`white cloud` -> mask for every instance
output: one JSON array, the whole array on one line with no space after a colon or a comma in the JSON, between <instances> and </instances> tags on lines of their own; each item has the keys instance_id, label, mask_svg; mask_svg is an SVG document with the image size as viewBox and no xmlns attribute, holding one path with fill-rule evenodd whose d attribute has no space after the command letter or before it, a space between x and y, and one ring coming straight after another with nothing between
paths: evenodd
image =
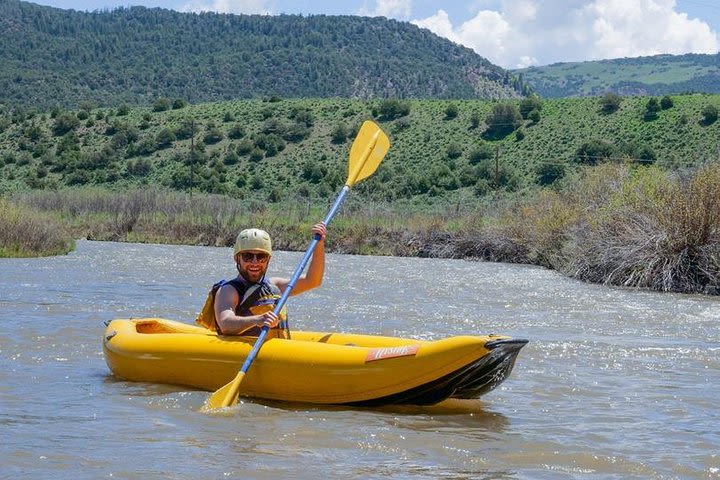
<instances>
[{"instance_id":1,"label":"white cloud","mask_svg":"<svg viewBox=\"0 0 720 480\"><path fill-rule=\"evenodd\" d=\"M366 16L383 16L389 18L397 18L402 19L409 18L411 14L412 6L411 0L375 0L375 7L372 9L368 9L367 6L363 6L358 12L359 15Z\"/></svg>"},{"instance_id":2,"label":"white cloud","mask_svg":"<svg viewBox=\"0 0 720 480\"><path fill-rule=\"evenodd\" d=\"M480 5L472 18L455 26L444 9L429 17L411 22L439 35L471 48L494 63L509 68L514 68L565 61L572 61L652 55L662 53L716 53L720 45L718 35L706 23L678 11L675 0L536 0L503 0L497 9L483 9L478 1L475 6Z\"/></svg>"},{"instance_id":3,"label":"white cloud","mask_svg":"<svg viewBox=\"0 0 720 480\"><path fill-rule=\"evenodd\" d=\"M434 15L425 19L412 21L412 23L422 28L428 29L439 36L446 38L457 43L461 43L461 38L456 33L453 28L453 26L447 13L441 9Z\"/></svg>"},{"instance_id":4,"label":"white cloud","mask_svg":"<svg viewBox=\"0 0 720 480\"><path fill-rule=\"evenodd\" d=\"M200 0L193 0L183 6L178 10L188 12L194 12L209 11L222 13L245 14L270 14L272 13L268 5L270 2L267 0L212 0L208 1Z\"/></svg>"}]
</instances>

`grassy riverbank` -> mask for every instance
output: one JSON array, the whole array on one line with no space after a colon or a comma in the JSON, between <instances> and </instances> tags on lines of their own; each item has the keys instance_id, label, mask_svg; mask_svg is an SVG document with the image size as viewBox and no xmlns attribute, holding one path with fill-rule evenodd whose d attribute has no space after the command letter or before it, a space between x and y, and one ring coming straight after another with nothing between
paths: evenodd
<instances>
[{"instance_id":1,"label":"grassy riverbank","mask_svg":"<svg viewBox=\"0 0 720 480\"><path fill-rule=\"evenodd\" d=\"M68 253L75 247L71 236L64 223L51 214L39 212L32 209L14 204L0 197L0 257L26 257L55 255Z\"/></svg>"},{"instance_id":2,"label":"grassy riverbank","mask_svg":"<svg viewBox=\"0 0 720 480\"><path fill-rule=\"evenodd\" d=\"M720 165L714 163L688 173L670 173L655 167L634 168L608 164L582 171L554 186L523 196L495 196L482 203L455 204L418 211L364 200L361 196L351 197L333 224L327 246L332 252L447 258L464 258L535 264L551 268L584 281L676 292L720 294ZM66 231L76 237L103 240L230 246L238 230L250 225L266 228L274 235L277 249L302 250L307 245L309 224L323 217L329 205L319 201L296 201L274 204L214 195L198 195L149 189L113 193L107 190L81 189L17 193L3 204L2 212L23 211L32 212L26 232L43 224L48 230ZM2 232L15 229L11 214L4 213L0 218ZM32 245L9 247L3 237L3 253L32 249ZM14 235L19 241L39 236L31 232Z\"/></svg>"}]
</instances>

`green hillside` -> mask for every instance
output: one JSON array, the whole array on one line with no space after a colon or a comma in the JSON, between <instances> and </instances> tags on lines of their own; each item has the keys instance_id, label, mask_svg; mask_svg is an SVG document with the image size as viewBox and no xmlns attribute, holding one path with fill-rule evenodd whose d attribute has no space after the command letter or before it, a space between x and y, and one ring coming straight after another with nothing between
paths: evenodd
<instances>
[{"instance_id":1,"label":"green hillside","mask_svg":"<svg viewBox=\"0 0 720 480\"><path fill-rule=\"evenodd\" d=\"M637 95L642 96L686 93L690 92L711 93L720 93L720 55L686 54L676 56L668 55L583 62L559 63L553 65L516 70L515 73L522 75L531 88L542 97L563 97L598 96L610 91L623 95Z\"/></svg>"},{"instance_id":2,"label":"green hillside","mask_svg":"<svg viewBox=\"0 0 720 480\"><path fill-rule=\"evenodd\" d=\"M521 121L502 135L490 135L491 112L501 104L518 110L518 99L507 103L472 100L367 101L343 99L238 100L157 111L162 106L30 113L6 109L0 114L0 193L29 188L54 188L79 185L98 185L117 189L137 185L149 185L279 201L291 198L329 198L344 180L348 146L363 119L376 118L389 134L393 145L378 174L358 187L366 197L380 200L436 202L477 199L497 189L515 191L552 181L582 165L608 162L655 163L664 168L677 168L716 159L720 154L720 123L705 115L720 108L720 95L692 95L673 96L666 108L648 116L649 98L623 98L616 112L605 113L598 98L543 100L536 118Z\"/></svg>"},{"instance_id":3,"label":"green hillside","mask_svg":"<svg viewBox=\"0 0 720 480\"><path fill-rule=\"evenodd\" d=\"M410 24L382 18L280 15L275 16L181 13L169 10L136 7L90 13L50 8L16 0L0 0L0 103L47 109L57 106L75 108L87 104L98 106L116 106L122 103L145 105L162 96L194 103L278 95L285 97L404 98L502 98L520 96L524 87L513 75L465 48Z\"/></svg>"}]
</instances>

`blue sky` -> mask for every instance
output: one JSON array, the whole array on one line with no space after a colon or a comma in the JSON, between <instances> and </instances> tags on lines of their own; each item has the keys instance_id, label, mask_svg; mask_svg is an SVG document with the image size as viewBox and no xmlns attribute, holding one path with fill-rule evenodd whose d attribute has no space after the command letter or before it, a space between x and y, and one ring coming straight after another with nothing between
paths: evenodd
<instances>
[{"instance_id":1,"label":"blue sky","mask_svg":"<svg viewBox=\"0 0 720 480\"><path fill-rule=\"evenodd\" d=\"M317 0L309 1L287 0L34 0L34 3L68 9L93 10L135 5L167 8L180 11L213 11L229 13L360 15L383 16L413 23L474 50L494 63L509 68L565 62L651 55L663 53L717 53L720 48L720 0L458 0L442 1L420 0Z\"/></svg>"}]
</instances>

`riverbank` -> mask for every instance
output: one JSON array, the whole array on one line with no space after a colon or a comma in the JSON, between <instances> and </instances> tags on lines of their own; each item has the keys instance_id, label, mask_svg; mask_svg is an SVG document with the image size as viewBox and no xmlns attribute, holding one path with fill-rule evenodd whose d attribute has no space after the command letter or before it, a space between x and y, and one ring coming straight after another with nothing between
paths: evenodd
<instances>
[{"instance_id":1,"label":"riverbank","mask_svg":"<svg viewBox=\"0 0 720 480\"><path fill-rule=\"evenodd\" d=\"M712 164L684 174L670 173L655 167L634 168L608 164L584 171L562 182L558 187L511 198L499 196L488 204L421 211L399 210L388 204L371 203L352 197L334 221L328 241L328 251L341 253L474 259L540 265L584 281L673 292L720 294L720 165ZM272 232L277 250L303 250L307 245L309 224L324 217L328 206L305 200L276 204L269 204L214 195L198 195L149 189L124 192L82 189L53 191L32 191L14 195L3 209L16 208L30 212L35 228L43 224L50 230L57 229L64 238L201 245L231 246L238 231L252 224ZM35 233L14 235L20 240L34 238ZM1 231L8 231L15 224L0 224ZM33 249L28 245L14 250Z\"/></svg>"}]
</instances>

